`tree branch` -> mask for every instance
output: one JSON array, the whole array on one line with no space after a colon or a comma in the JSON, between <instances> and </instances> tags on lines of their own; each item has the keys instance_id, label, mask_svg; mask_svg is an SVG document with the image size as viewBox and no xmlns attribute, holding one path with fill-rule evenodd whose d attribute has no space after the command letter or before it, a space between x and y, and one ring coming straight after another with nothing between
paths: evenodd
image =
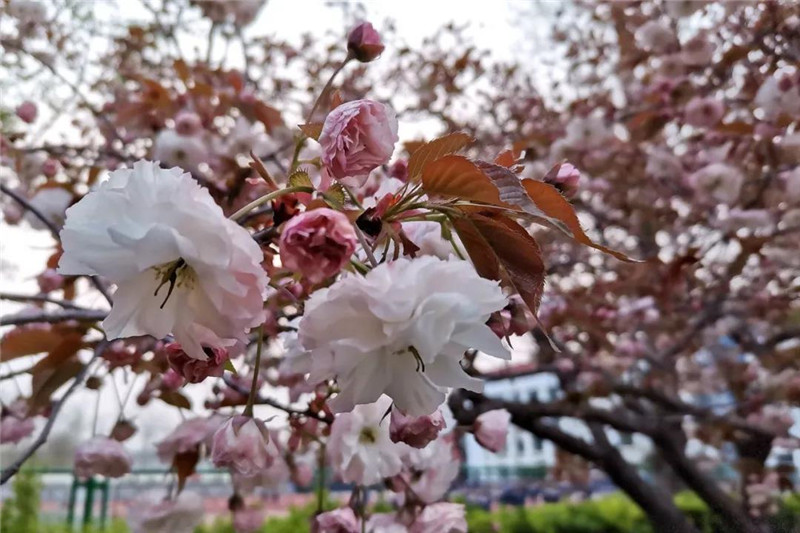
<instances>
[{"instance_id":1,"label":"tree branch","mask_svg":"<svg viewBox=\"0 0 800 533\"><path fill-rule=\"evenodd\" d=\"M108 312L100 310L91 310L76 309L60 311L35 313L30 313L7 315L0 318L0 326L15 325L22 325L32 323L48 323L52 324L70 320L75 320L85 322L94 322L102 320L107 316Z\"/></svg>"},{"instance_id":2,"label":"tree branch","mask_svg":"<svg viewBox=\"0 0 800 533\"><path fill-rule=\"evenodd\" d=\"M28 200L19 194L9 188L4 184L0 183L0 191L8 195L18 203L25 209L29 211L46 226L56 241L60 241L59 230L52 221L45 216L42 212L30 204ZM96 276L87 276L98 291L102 294L109 304L114 303L107 289Z\"/></svg>"},{"instance_id":3,"label":"tree branch","mask_svg":"<svg viewBox=\"0 0 800 533\"><path fill-rule=\"evenodd\" d=\"M94 354L78 373L70 386L60 399L52 403L51 411L47 422L35 441L30 445L16 461L2 471L0 478L0 485L4 484L17 473L24 463L46 442L58 415L61 409L69 398L82 383L87 374L92 363L101 355L108 343L105 339L99 343L95 349Z\"/></svg>"}]
</instances>

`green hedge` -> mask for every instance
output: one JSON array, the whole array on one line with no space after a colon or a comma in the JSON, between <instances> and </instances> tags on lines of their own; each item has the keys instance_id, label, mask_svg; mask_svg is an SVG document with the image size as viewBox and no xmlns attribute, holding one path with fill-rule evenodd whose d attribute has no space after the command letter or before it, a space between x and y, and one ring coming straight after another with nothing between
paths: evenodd
<instances>
[{"instance_id":1,"label":"green hedge","mask_svg":"<svg viewBox=\"0 0 800 533\"><path fill-rule=\"evenodd\" d=\"M651 533L652 529L643 512L625 495L618 493L579 503L561 502L523 508L503 506L493 512L471 506L466 507L470 533ZM38 508L40 484L33 473L24 470L15 477L13 484L13 496L4 502L0 516L0 531L12 533L67 533L67 528L61 524L42 524L39 520ZM675 503L697 526L702 533L722 533L726 530L709 511L705 503L693 493L683 492L675 496ZM305 533L309 531L310 519L316 507L311 504L300 508L291 508L287 516L269 518L261 529L261 533ZM770 519L770 530L776 533L800 533L800 495L796 494L784 499L778 513ZM214 523L196 528L196 533L234 533L229 518L220 516ZM128 529L122 520L114 519L103 533L128 533ZM391 509L386 503L378 502L374 507L375 512L386 512ZM92 528L88 533L102 533L97 529ZM326 509L334 504L328 499Z\"/></svg>"}]
</instances>

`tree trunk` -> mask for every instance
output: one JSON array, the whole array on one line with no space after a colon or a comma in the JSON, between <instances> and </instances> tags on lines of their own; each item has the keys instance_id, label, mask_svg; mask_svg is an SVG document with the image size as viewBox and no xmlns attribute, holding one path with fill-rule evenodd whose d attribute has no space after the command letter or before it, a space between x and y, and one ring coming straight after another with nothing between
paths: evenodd
<instances>
[{"instance_id":1,"label":"tree trunk","mask_svg":"<svg viewBox=\"0 0 800 533\"><path fill-rule=\"evenodd\" d=\"M728 532L735 533L767 533L767 528L753 520L736 500L724 492L715 481L702 472L685 454L683 444L668 428L652 435L653 441L661 455L685 484L707 503L710 508L724 523Z\"/></svg>"},{"instance_id":2,"label":"tree trunk","mask_svg":"<svg viewBox=\"0 0 800 533\"><path fill-rule=\"evenodd\" d=\"M637 472L608 441L602 429L594 428L593 431L600 431L602 435L600 442L591 443L562 431L557 425L544 422L541 417L532 413L522 404L496 401L475 393L459 390L452 393L448 403L457 421L464 425L471 425L479 414L492 409L505 408L510 412L514 424L520 428L526 430L540 438L549 440L562 449L592 462L604 471L616 485L638 504L647 515L656 533L693 533L697 531L683 513L675 506L670 493L660 490L647 482Z\"/></svg>"}]
</instances>

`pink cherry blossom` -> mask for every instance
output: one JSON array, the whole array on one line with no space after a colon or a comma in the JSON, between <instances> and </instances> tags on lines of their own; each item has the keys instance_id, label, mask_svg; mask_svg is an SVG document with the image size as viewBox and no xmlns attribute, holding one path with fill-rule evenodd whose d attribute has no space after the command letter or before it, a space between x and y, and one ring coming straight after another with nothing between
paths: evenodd
<instances>
[{"instance_id":1,"label":"pink cherry blossom","mask_svg":"<svg viewBox=\"0 0 800 533\"><path fill-rule=\"evenodd\" d=\"M37 116L38 112L36 104L30 101L25 101L17 107L15 111L16 115L23 121L27 123L33 123Z\"/></svg>"},{"instance_id":2,"label":"pink cherry blossom","mask_svg":"<svg viewBox=\"0 0 800 533\"><path fill-rule=\"evenodd\" d=\"M579 179L580 179L580 172L576 167L569 163L566 162L561 164L555 177L546 179L546 181L560 190L564 196L569 197L574 196L577 191Z\"/></svg>"},{"instance_id":3,"label":"pink cherry blossom","mask_svg":"<svg viewBox=\"0 0 800 533\"><path fill-rule=\"evenodd\" d=\"M408 529L409 533L467 533L467 523L465 513L465 508L463 504L442 502L426 506Z\"/></svg>"},{"instance_id":4,"label":"pink cherry blossom","mask_svg":"<svg viewBox=\"0 0 800 533\"><path fill-rule=\"evenodd\" d=\"M693 126L700 127L710 127L716 125L725 114L725 108L723 102L715 98L709 97L695 97L688 102L685 109L685 122Z\"/></svg>"},{"instance_id":5,"label":"pink cherry blossom","mask_svg":"<svg viewBox=\"0 0 800 533\"><path fill-rule=\"evenodd\" d=\"M198 383L210 376L219 377L223 375L225 362L229 359L228 351L223 348L214 348L204 347L204 352L209 357L205 360L195 359L187 354L179 343L172 342L166 345L165 349L169 365L173 369L189 383Z\"/></svg>"},{"instance_id":6,"label":"pink cherry blossom","mask_svg":"<svg viewBox=\"0 0 800 533\"><path fill-rule=\"evenodd\" d=\"M115 440L104 437L95 437L77 446L74 465L75 474L80 478L86 478L97 475L115 478L121 477L131 471L132 459L121 443Z\"/></svg>"},{"instance_id":7,"label":"pink cherry blossom","mask_svg":"<svg viewBox=\"0 0 800 533\"><path fill-rule=\"evenodd\" d=\"M57 159L49 158L42 164L41 170L44 175L49 178L55 177L61 165Z\"/></svg>"},{"instance_id":8,"label":"pink cherry blossom","mask_svg":"<svg viewBox=\"0 0 800 533\"><path fill-rule=\"evenodd\" d=\"M351 56L362 62L369 62L374 60L382 53L385 48L381 41L380 35L369 22L365 22L358 25L351 30L348 36L347 47Z\"/></svg>"},{"instance_id":9,"label":"pink cherry blossom","mask_svg":"<svg viewBox=\"0 0 800 533\"><path fill-rule=\"evenodd\" d=\"M433 414L429 415L414 417L405 415L400 410L393 406L391 411L390 428L390 438L394 443L402 442L416 448L423 448L436 438L441 430L445 428L445 422L442 414L440 410L435 411Z\"/></svg>"},{"instance_id":10,"label":"pink cherry blossom","mask_svg":"<svg viewBox=\"0 0 800 533\"><path fill-rule=\"evenodd\" d=\"M360 533L360 529L359 522L352 509L348 507L345 507L319 514L315 519L312 528L312 533Z\"/></svg>"},{"instance_id":11,"label":"pink cherry blossom","mask_svg":"<svg viewBox=\"0 0 800 533\"><path fill-rule=\"evenodd\" d=\"M507 410L503 409L498 409L485 412L476 418L473 430L475 437L479 444L488 450L496 453L500 451L505 447L511 416Z\"/></svg>"},{"instance_id":12,"label":"pink cherry blossom","mask_svg":"<svg viewBox=\"0 0 800 533\"><path fill-rule=\"evenodd\" d=\"M28 417L20 418L16 416L11 415L7 416L3 416L0 422L0 444L15 444L31 435L35 428L35 424L32 418Z\"/></svg>"},{"instance_id":13,"label":"pink cherry blossom","mask_svg":"<svg viewBox=\"0 0 800 533\"><path fill-rule=\"evenodd\" d=\"M271 465L275 459L268 449L269 433L263 421L245 415L238 415L231 418L220 427L213 436L212 453L212 460L217 467L229 467L235 472L244 476L254 476Z\"/></svg>"},{"instance_id":14,"label":"pink cherry blossom","mask_svg":"<svg viewBox=\"0 0 800 533\"><path fill-rule=\"evenodd\" d=\"M322 163L333 177L340 180L349 177L356 178L357 184L361 184L373 169L388 162L394 150L394 146L398 139L397 130L398 126L394 111L386 105L370 100L358 100L341 104L326 117L319 140L322 151Z\"/></svg>"},{"instance_id":15,"label":"pink cherry blossom","mask_svg":"<svg viewBox=\"0 0 800 533\"><path fill-rule=\"evenodd\" d=\"M175 130L179 135L186 136L192 136L197 134L203 129L201 118L196 113L189 111L180 111L175 117Z\"/></svg>"},{"instance_id":16,"label":"pink cherry blossom","mask_svg":"<svg viewBox=\"0 0 800 533\"><path fill-rule=\"evenodd\" d=\"M236 510L233 514L233 525L235 533L253 533L259 531L265 521L266 513L265 509L258 507L250 508Z\"/></svg>"},{"instance_id":17,"label":"pink cherry blossom","mask_svg":"<svg viewBox=\"0 0 800 533\"><path fill-rule=\"evenodd\" d=\"M343 213L326 208L319 208L301 214L291 219L284 227L279 244L281 261L285 267L301 273L312 283L318 283L338 273L349 261L356 247L357 237L353 226Z\"/></svg>"},{"instance_id":18,"label":"pink cherry blossom","mask_svg":"<svg viewBox=\"0 0 800 533\"><path fill-rule=\"evenodd\" d=\"M156 444L157 453L160 460L167 464L171 464L176 455L190 452L199 451L200 445L209 445L214 434L224 420L222 416L215 415L208 418L196 418L184 421L179 425L163 440Z\"/></svg>"},{"instance_id":19,"label":"pink cherry blossom","mask_svg":"<svg viewBox=\"0 0 800 533\"><path fill-rule=\"evenodd\" d=\"M55 269L48 268L37 277L37 282L42 293L48 293L60 289L64 283L64 277L57 273Z\"/></svg>"}]
</instances>

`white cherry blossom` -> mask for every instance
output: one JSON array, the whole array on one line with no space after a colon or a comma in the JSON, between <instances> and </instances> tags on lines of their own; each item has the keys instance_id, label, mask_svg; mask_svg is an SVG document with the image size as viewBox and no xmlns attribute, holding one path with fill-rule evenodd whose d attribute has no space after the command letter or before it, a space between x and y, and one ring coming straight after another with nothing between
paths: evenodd
<instances>
[{"instance_id":1,"label":"white cherry blossom","mask_svg":"<svg viewBox=\"0 0 800 533\"><path fill-rule=\"evenodd\" d=\"M59 265L59 273L69 275L94 274L103 276L117 284L113 308L102 324L109 339L146 335L162 338L171 333L191 358L206 359L204 348L233 347L243 340L247 331L263 320L263 300L267 286L267 277L261 266L262 252L246 230L226 218L207 190L180 169L163 170L156 163L140 161L133 168L114 171L108 179L69 209L61 237L64 252Z\"/></svg>"},{"instance_id":2,"label":"white cherry blossom","mask_svg":"<svg viewBox=\"0 0 800 533\"><path fill-rule=\"evenodd\" d=\"M430 255L411 260L403 258L379 265L364 276L347 276L331 287L316 291L306 303L305 314L299 325L299 338L304 348L311 352L310 380L315 383L336 377L341 391L329 404L337 412L349 411L354 405L375 402L383 394L390 396L400 410L413 417L432 414L444 400L447 389L452 386L481 391L482 381L467 375L460 365L464 352L472 348L502 359L510 358L508 350L486 324L491 313L504 307L507 301L497 283L479 277L470 262L457 260L443 261Z\"/></svg>"}]
</instances>

